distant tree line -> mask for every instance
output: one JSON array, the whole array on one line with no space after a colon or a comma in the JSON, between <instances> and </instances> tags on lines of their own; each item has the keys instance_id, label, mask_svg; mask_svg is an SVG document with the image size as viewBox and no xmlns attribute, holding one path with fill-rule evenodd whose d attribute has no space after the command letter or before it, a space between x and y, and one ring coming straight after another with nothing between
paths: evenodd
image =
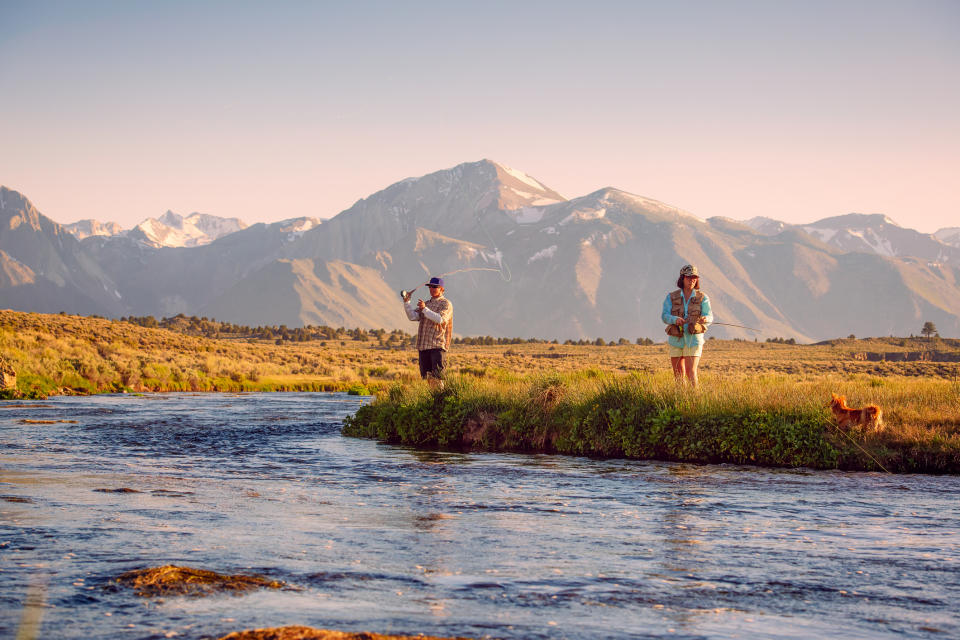
<instances>
[{"instance_id":1,"label":"distant tree line","mask_svg":"<svg viewBox=\"0 0 960 640\"><path fill-rule=\"evenodd\" d=\"M121 317L121 321L149 328L160 328L187 335L198 336L214 339L227 339L231 338L273 340L280 344L287 342L300 342L333 340L376 341L383 346L400 345L406 344L413 337L401 330L369 329L306 325L302 327L289 328L285 324L253 327L201 317L180 314L158 320L152 316L139 316Z\"/></svg>"},{"instance_id":2,"label":"distant tree line","mask_svg":"<svg viewBox=\"0 0 960 640\"><path fill-rule=\"evenodd\" d=\"M510 338L504 337L481 336L471 337L455 337L452 343L463 345L505 345L528 344L560 344L557 339L526 338L514 337ZM607 341L602 338L594 339L580 339L576 340L568 339L563 342L564 345L573 345L614 346L631 344L629 340L625 338ZM636 345L650 345L655 344L653 340L648 338L636 338Z\"/></svg>"},{"instance_id":3,"label":"distant tree line","mask_svg":"<svg viewBox=\"0 0 960 640\"><path fill-rule=\"evenodd\" d=\"M160 328L191 336L200 336L213 339L250 339L271 340L279 344L286 342L333 341L343 341L350 340L362 342L374 341L384 347L398 347L415 343L416 337L401 330L371 329L306 325L308 326L291 328L283 324L251 327L205 317L187 316L181 313L174 316L158 319L153 316L135 316L121 317L121 321L148 328ZM466 336L453 338L454 345L482 345L559 344L558 339L480 336ZM626 337L608 341L602 338L591 339L565 340L564 345L576 345L613 346L632 344ZM656 344L651 338L636 338L635 344L643 346Z\"/></svg>"}]
</instances>

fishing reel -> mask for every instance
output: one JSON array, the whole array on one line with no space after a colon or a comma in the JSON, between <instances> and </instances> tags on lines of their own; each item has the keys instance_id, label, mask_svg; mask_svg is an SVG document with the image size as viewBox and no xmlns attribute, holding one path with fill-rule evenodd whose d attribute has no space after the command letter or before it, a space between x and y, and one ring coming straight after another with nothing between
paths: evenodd
<instances>
[{"instance_id":1,"label":"fishing reel","mask_svg":"<svg viewBox=\"0 0 960 640\"><path fill-rule=\"evenodd\" d=\"M415 290L420 287L418 287L410 290L400 290L400 295L402 299L402 300L407 301L409 295L410 297Z\"/></svg>"}]
</instances>

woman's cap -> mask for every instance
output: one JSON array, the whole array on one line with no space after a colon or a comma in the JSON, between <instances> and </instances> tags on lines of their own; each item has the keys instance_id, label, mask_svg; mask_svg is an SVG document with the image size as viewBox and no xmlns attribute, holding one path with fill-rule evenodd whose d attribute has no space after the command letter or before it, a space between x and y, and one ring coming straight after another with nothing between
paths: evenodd
<instances>
[{"instance_id":1,"label":"woman's cap","mask_svg":"<svg viewBox=\"0 0 960 640\"><path fill-rule=\"evenodd\" d=\"M444 287L444 279L437 277L432 277L427 284L426 282L424 286L433 286Z\"/></svg>"},{"instance_id":2,"label":"woman's cap","mask_svg":"<svg viewBox=\"0 0 960 640\"><path fill-rule=\"evenodd\" d=\"M698 270L696 266L688 264L682 267L680 271L680 276L694 276L699 277Z\"/></svg>"}]
</instances>

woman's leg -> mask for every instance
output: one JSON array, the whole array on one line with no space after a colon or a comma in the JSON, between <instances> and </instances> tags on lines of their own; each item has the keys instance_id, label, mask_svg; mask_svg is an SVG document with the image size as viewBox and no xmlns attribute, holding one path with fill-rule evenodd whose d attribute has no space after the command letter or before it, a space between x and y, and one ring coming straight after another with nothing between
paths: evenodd
<instances>
[{"instance_id":1,"label":"woman's leg","mask_svg":"<svg viewBox=\"0 0 960 640\"><path fill-rule=\"evenodd\" d=\"M676 381L680 383L684 382L684 357L671 357L671 363L675 377Z\"/></svg>"},{"instance_id":2,"label":"woman's leg","mask_svg":"<svg viewBox=\"0 0 960 640\"><path fill-rule=\"evenodd\" d=\"M693 386L697 386L698 382L698 367L700 356L685 356L682 358L683 362L682 367L685 371L686 376Z\"/></svg>"}]
</instances>

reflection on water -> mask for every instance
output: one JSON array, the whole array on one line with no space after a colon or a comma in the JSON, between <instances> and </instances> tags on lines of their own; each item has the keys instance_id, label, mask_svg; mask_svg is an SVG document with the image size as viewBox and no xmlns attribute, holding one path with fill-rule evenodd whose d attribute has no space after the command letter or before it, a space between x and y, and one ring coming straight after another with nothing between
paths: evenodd
<instances>
[{"instance_id":1,"label":"reflection on water","mask_svg":"<svg viewBox=\"0 0 960 640\"><path fill-rule=\"evenodd\" d=\"M890 476L528 456L413 451L339 436L341 422L361 401L343 394L155 395L53 399L41 407L0 409L0 637L14 637L24 619L42 630L36 637L208 638L245 628L298 624L352 630L502 638L771 637L819 638L960 637L957 604L960 600L960 479L953 477ZM145 600L111 586L111 579L127 570L173 563L230 573L258 572L297 586L299 590L212 597Z\"/></svg>"}]
</instances>

